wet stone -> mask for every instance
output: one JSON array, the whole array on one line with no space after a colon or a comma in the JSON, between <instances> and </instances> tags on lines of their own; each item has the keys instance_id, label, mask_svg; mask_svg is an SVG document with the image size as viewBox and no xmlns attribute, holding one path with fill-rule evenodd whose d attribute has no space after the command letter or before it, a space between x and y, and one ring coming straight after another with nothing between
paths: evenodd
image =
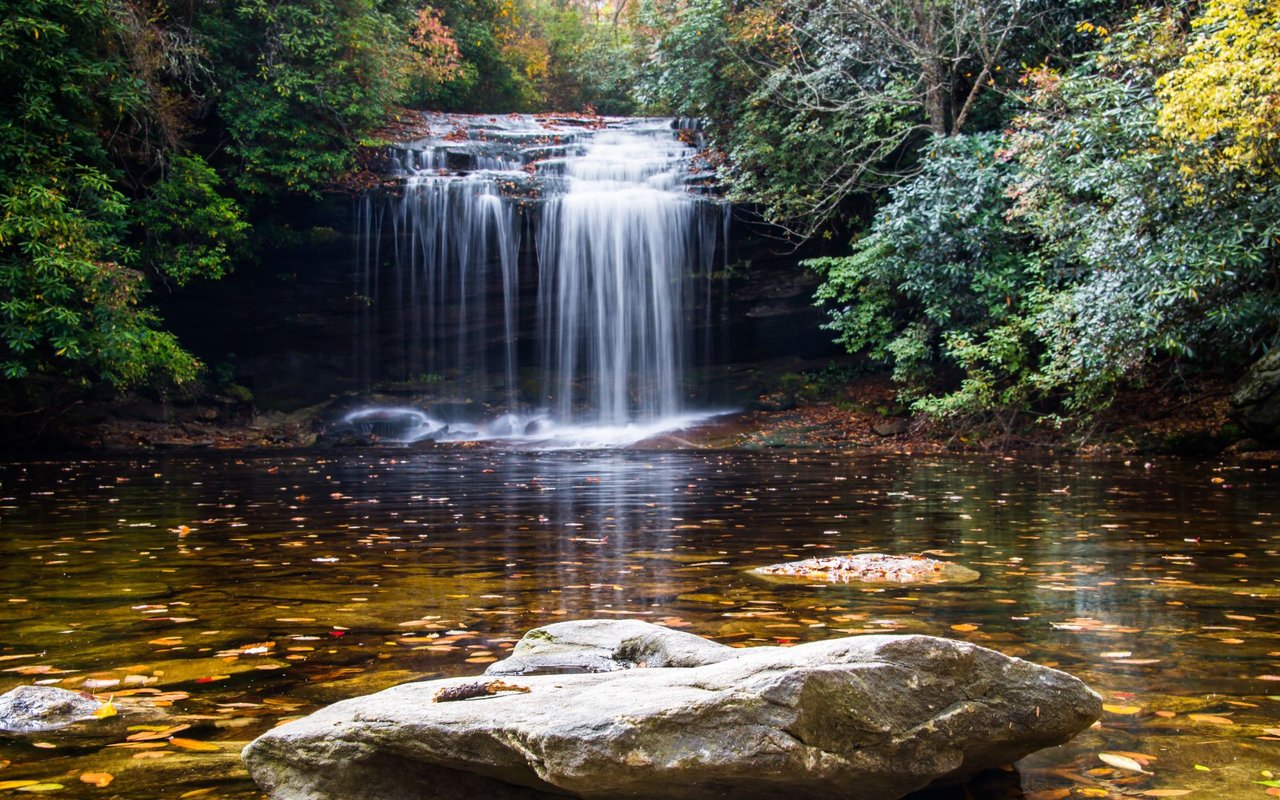
<instances>
[{"instance_id":1,"label":"wet stone","mask_svg":"<svg viewBox=\"0 0 1280 800\"><path fill-rule=\"evenodd\" d=\"M56 687L32 685L22 685L0 696L0 732L19 734L36 733L60 729L81 721L94 719L102 704L94 698Z\"/></svg>"},{"instance_id":2,"label":"wet stone","mask_svg":"<svg viewBox=\"0 0 1280 800\"><path fill-rule=\"evenodd\" d=\"M797 800L892 800L932 784L954 782L1071 739L1101 715L1101 698L1076 677L964 642L930 636L876 636L840 638L785 647L730 648L712 644L703 655L720 659L695 667L635 668L582 674L528 675L498 679L459 678L411 683L337 704L264 734L243 751L251 775L273 800L306 800L568 796L591 800L642 797L652 800L703 800L710 797L762 800L785 796ZM597 620L562 632L598 650L626 654L638 631L634 622Z\"/></svg>"}]
</instances>

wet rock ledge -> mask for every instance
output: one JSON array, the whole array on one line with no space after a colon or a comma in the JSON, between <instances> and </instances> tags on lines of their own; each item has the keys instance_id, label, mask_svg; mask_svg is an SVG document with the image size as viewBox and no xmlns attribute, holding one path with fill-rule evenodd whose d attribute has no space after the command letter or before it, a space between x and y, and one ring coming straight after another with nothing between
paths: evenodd
<instances>
[{"instance_id":1,"label":"wet rock ledge","mask_svg":"<svg viewBox=\"0 0 1280 800\"><path fill-rule=\"evenodd\" d=\"M508 660L491 666L489 676L412 683L339 703L267 733L247 746L243 756L253 777L274 800L401 800L405 798L644 798L660 799L757 798L892 800L935 783L953 782L1069 740L1101 715L1101 698L1075 677L963 642L924 636L857 636L789 647L732 648L638 621L589 620L560 623L529 631Z\"/></svg>"}]
</instances>

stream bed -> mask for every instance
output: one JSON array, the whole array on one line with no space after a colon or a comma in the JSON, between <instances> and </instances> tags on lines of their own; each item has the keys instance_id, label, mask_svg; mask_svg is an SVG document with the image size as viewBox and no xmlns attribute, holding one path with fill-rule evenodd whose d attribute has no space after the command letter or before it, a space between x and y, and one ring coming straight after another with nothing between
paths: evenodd
<instances>
[{"instance_id":1,"label":"stream bed","mask_svg":"<svg viewBox=\"0 0 1280 800\"><path fill-rule=\"evenodd\" d=\"M0 692L37 681L159 707L168 718L98 743L0 739L0 796L26 796L8 784L37 780L49 796L111 798L260 797L237 760L242 745L272 726L335 701L412 680L478 673L538 624L587 617L636 618L679 628L735 645L786 644L863 633L919 633L959 638L1073 672L1104 695L1102 722L1069 744L1022 760L997 790L971 789L971 797L1145 797L1264 798L1280 788L1280 731L1280 467L1267 461L1228 463L1163 460L1050 460L922 455L842 457L792 452L519 452L458 448L52 461L0 465ZM930 586L778 585L745 574L751 568L784 560L858 552L922 553L981 571L976 583ZM1145 773L1118 768L1135 759Z\"/></svg>"}]
</instances>

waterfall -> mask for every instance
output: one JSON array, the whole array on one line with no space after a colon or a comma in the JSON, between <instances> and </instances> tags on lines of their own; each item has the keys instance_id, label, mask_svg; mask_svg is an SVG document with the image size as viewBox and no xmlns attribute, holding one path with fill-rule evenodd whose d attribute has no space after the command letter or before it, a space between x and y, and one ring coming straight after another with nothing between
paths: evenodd
<instances>
[{"instance_id":1,"label":"waterfall","mask_svg":"<svg viewBox=\"0 0 1280 800\"><path fill-rule=\"evenodd\" d=\"M715 255L724 251L728 207L700 189L695 149L681 140L679 127L665 119L609 119L600 124L512 115L502 118L427 114L428 136L392 151L392 166L402 181L397 190L359 199L356 295L360 299L357 374L371 390L398 384L410 393L437 395L424 411L438 426L415 424L413 438L540 436L550 430L587 429L642 432L675 425L688 414L694 368L711 350Z\"/></svg>"}]
</instances>

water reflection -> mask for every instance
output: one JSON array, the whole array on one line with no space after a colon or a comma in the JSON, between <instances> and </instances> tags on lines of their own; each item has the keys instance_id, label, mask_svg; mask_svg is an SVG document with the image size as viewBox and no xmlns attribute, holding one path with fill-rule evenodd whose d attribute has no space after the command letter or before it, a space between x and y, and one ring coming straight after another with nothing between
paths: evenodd
<instances>
[{"instance_id":1,"label":"water reflection","mask_svg":"<svg viewBox=\"0 0 1280 800\"><path fill-rule=\"evenodd\" d=\"M533 625L586 616L634 617L684 628L734 644L788 643L865 632L915 632L959 637L1076 672L1100 690L1109 708L1102 725L1066 747L1023 761L1019 782L1025 794L1040 798L1190 789L1230 798L1261 795L1280 735L1280 618L1276 613L1280 485L1271 464L1032 462L986 458L880 457L857 459L742 453L505 453L464 450L25 464L0 469L0 690L39 679L76 689L91 681L129 699L168 698L167 712L193 727L182 735L218 745L221 753L183 752L171 745L145 750L0 744L1 779L52 779L84 794L74 771L116 771L120 796L158 798L211 787L219 797L256 796L234 762L240 744L279 721L334 700L412 679L480 671ZM747 568L790 558L879 550L950 557L984 573L977 584L892 589L769 585L745 574ZM1111 768L1095 757L1101 751L1149 755L1147 776Z\"/></svg>"}]
</instances>

